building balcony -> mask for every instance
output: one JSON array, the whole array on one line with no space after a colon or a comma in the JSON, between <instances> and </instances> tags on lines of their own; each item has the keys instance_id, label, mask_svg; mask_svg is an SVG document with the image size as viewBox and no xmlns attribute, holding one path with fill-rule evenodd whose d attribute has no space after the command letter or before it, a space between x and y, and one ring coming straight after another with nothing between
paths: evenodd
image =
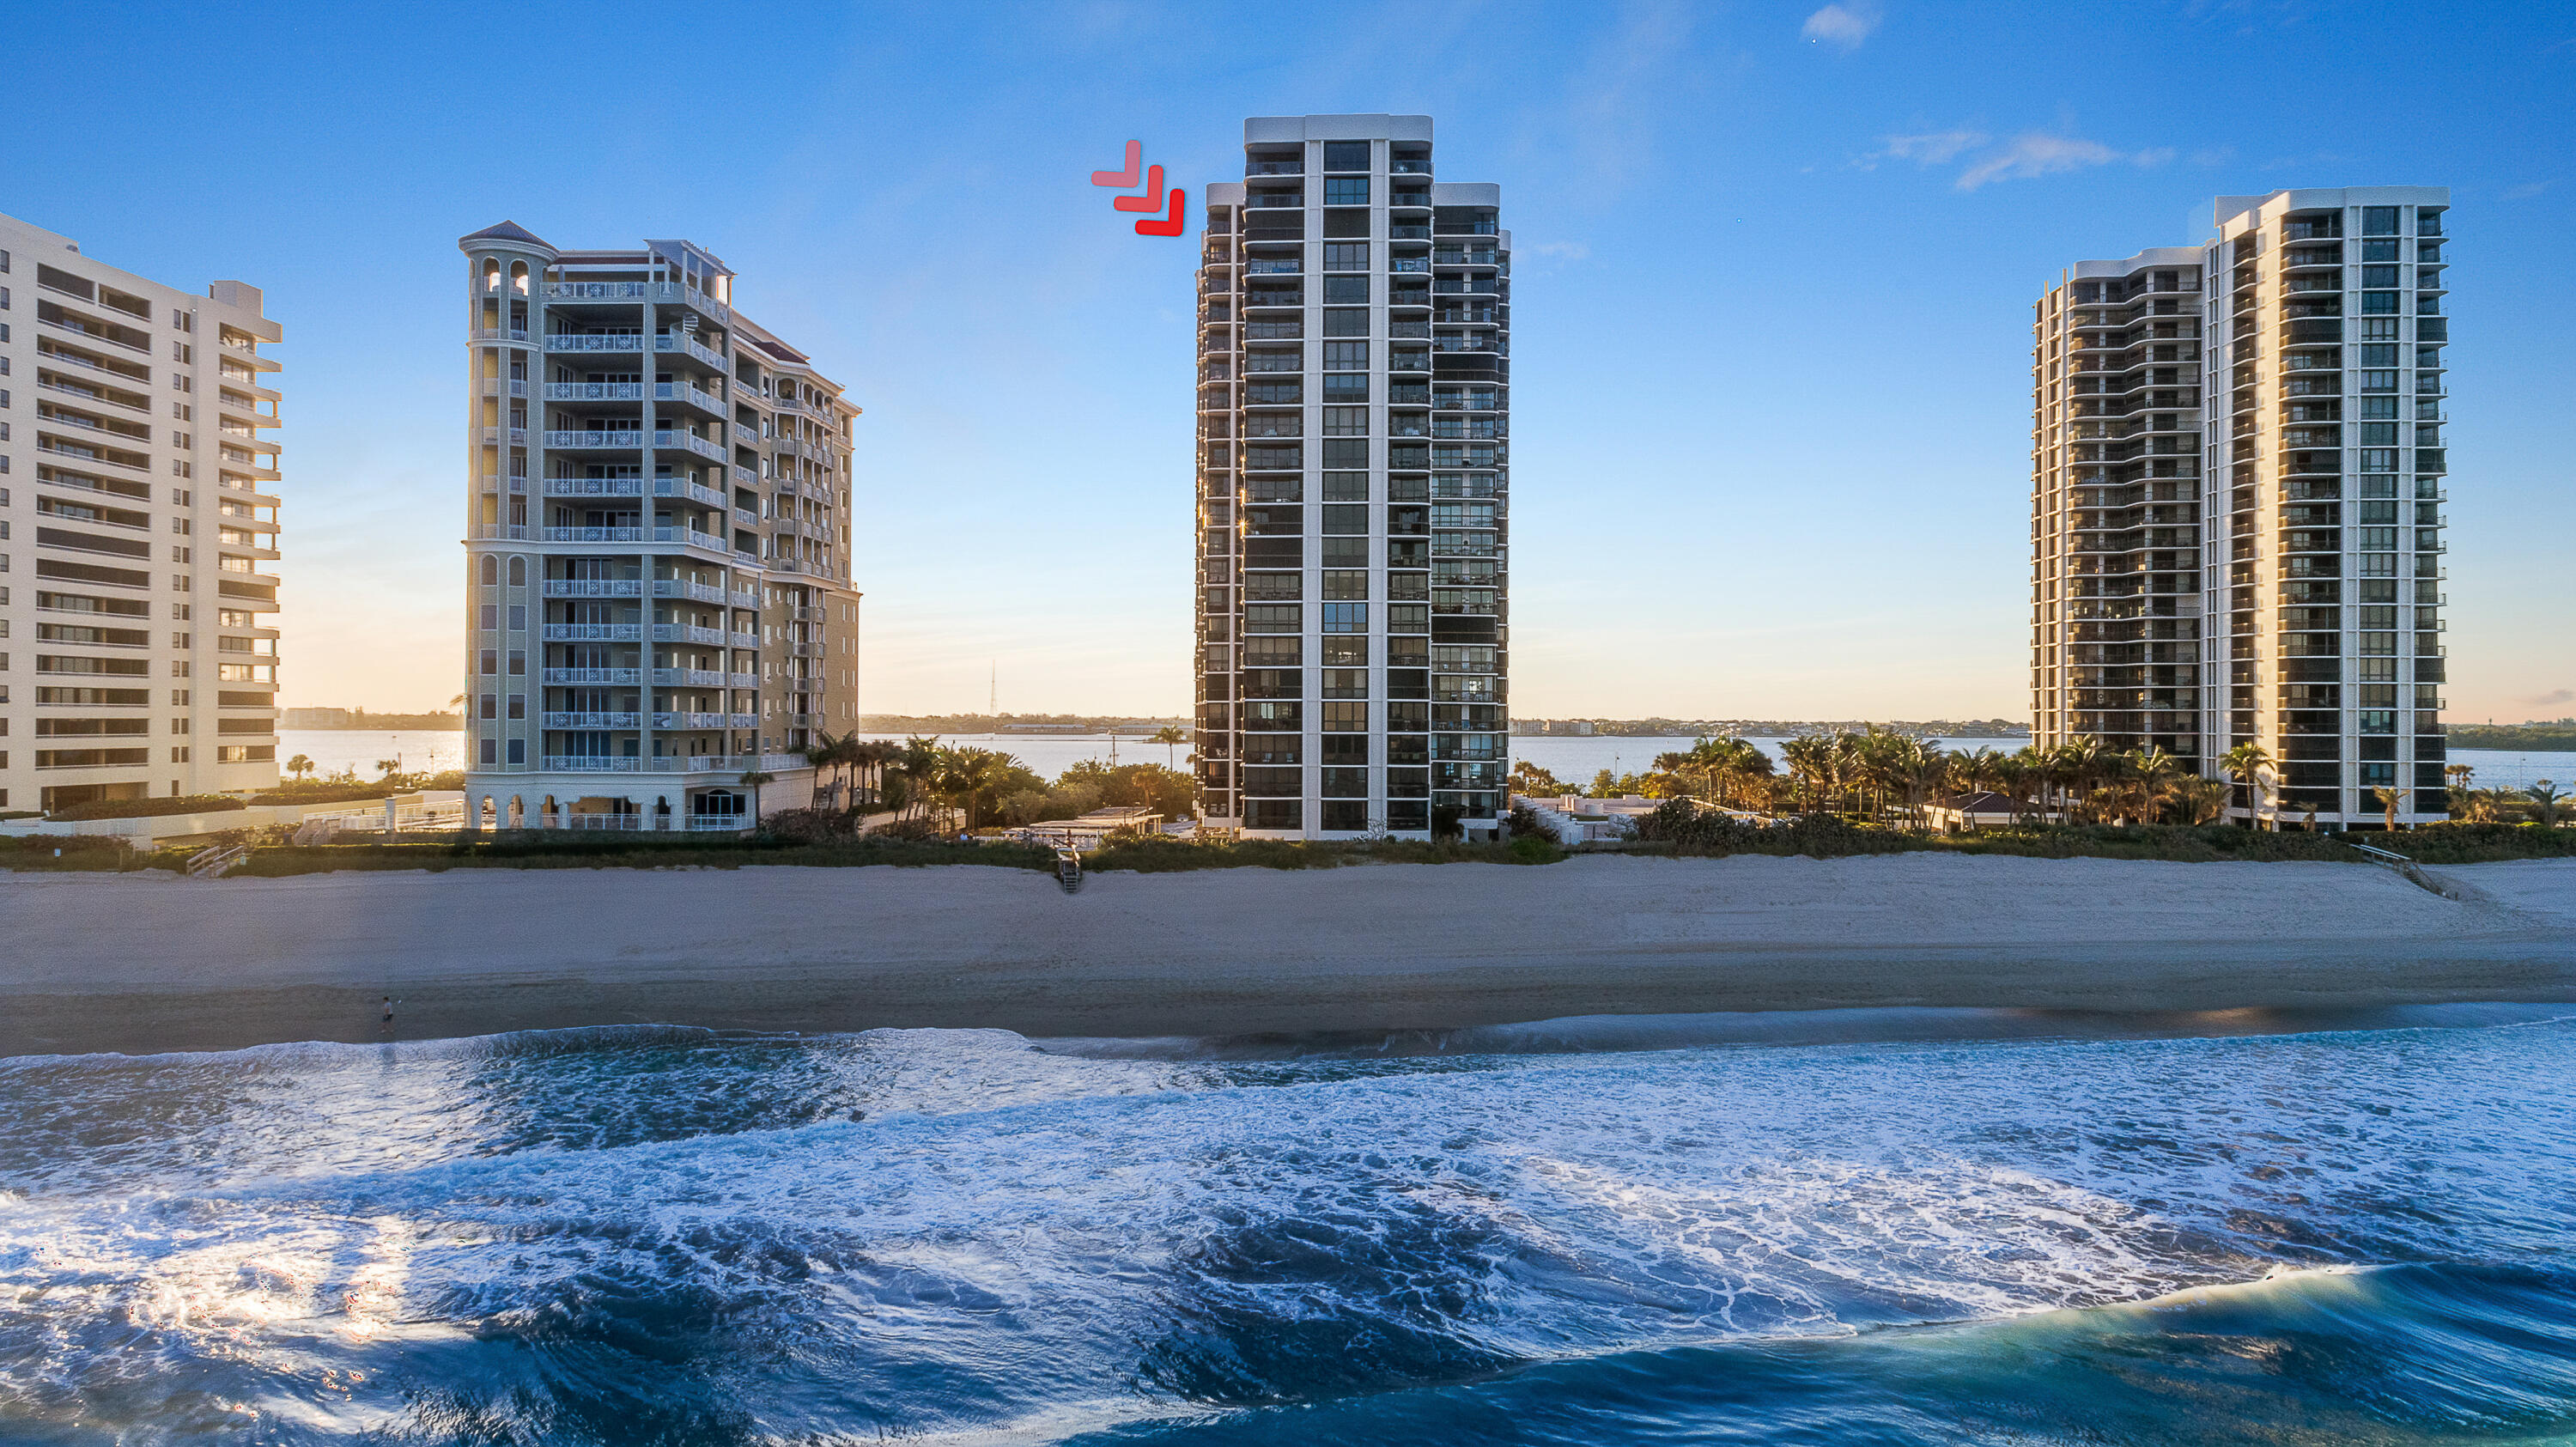
<instances>
[{"instance_id":1,"label":"building balcony","mask_svg":"<svg viewBox=\"0 0 2576 1447\"><path fill-rule=\"evenodd\" d=\"M478 528L478 537L504 537L516 540L534 540L553 543L596 544L607 543L645 543L683 545L722 553L730 551L729 544L721 536L678 527L529 527L485 524Z\"/></svg>"},{"instance_id":2,"label":"building balcony","mask_svg":"<svg viewBox=\"0 0 2576 1447\"><path fill-rule=\"evenodd\" d=\"M665 429L652 432L653 446L659 449L684 450L717 463L730 463L729 453L721 444L687 431L678 429Z\"/></svg>"},{"instance_id":3,"label":"building balcony","mask_svg":"<svg viewBox=\"0 0 2576 1447\"><path fill-rule=\"evenodd\" d=\"M714 729L744 730L758 728L758 715L745 713L655 712L652 716L654 729L671 731Z\"/></svg>"},{"instance_id":4,"label":"building balcony","mask_svg":"<svg viewBox=\"0 0 2576 1447\"><path fill-rule=\"evenodd\" d=\"M686 335L663 333L653 337L653 350L658 353L669 353L687 356L719 372L729 372L729 368L723 356Z\"/></svg>"},{"instance_id":5,"label":"building balcony","mask_svg":"<svg viewBox=\"0 0 2576 1447\"><path fill-rule=\"evenodd\" d=\"M551 450L638 450L644 445L645 434L638 430L548 430L542 434L544 446Z\"/></svg>"},{"instance_id":6,"label":"building balcony","mask_svg":"<svg viewBox=\"0 0 2576 1447\"><path fill-rule=\"evenodd\" d=\"M624 383L558 382L543 384L543 399L547 401L641 401L643 394L643 383Z\"/></svg>"},{"instance_id":7,"label":"building balcony","mask_svg":"<svg viewBox=\"0 0 2576 1447\"><path fill-rule=\"evenodd\" d=\"M714 418L730 422L732 417L730 406L721 399L687 382L654 383L655 401L694 408Z\"/></svg>"},{"instance_id":8,"label":"building balcony","mask_svg":"<svg viewBox=\"0 0 2576 1447\"><path fill-rule=\"evenodd\" d=\"M551 686L618 685L640 685L643 680L643 670L630 667L610 667L606 668L545 668L540 671L541 684Z\"/></svg>"},{"instance_id":9,"label":"building balcony","mask_svg":"<svg viewBox=\"0 0 2576 1447\"><path fill-rule=\"evenodd\" d=\"M552 730L630 730L638 728L641 715L636 712L545 712L540 715L541 727Z\"/></svg>"},{"instance_id":10,"label":"building balcony","mask_svg":"<svg viewBox=\"0 0 2576 1447\"><path fill-rule=\"evenodd\" d=\"M547 579L542 581L541 596L549 598L634 598L642 596L645 584L639 579Z\"/></svg>"},{"instance_id":11,"label":"building balcony","mask_svg":"<svg viewBox=\"0 0 2576 1447\"><path fill-rule=\"evenodd\" d=\"M547 642L595 642L599 641L638 642L642 638L641 623L571 623L549 622L542 626L542 639Z\"/></svg>"},{"instance_id":12,"label":"building balcony","mask_svg":"<svg viewBox=\"0 0 2576 1447\"><path fill-rule=\"evenodd\" d=\"M707 646L727 646L728 636L724 630L679 624L658 623L652 626L652 636L655 642L672 643L689 643Z\"/></svg>"},{"instance_id":13,"label":"building balcony","mask_svg":"<svg viewBox=\"0 0 2576 1447\"><path fill-rule=\"evenodd\" d=\"M651 682L658 686L752 689L759 686L756 674L685 668L656 668L651 671Z\"/></svg>"},{"instance_id":14,"label":"building balcony","mask_svg":"<svg viewBox=\"0 0 2576 1447\"><path fill-rule=\"evenodd\" d=\"M549 353L640 353L644 348L644 338L640 332L614 333L548 333L544 338L544 349ZM526 333L520 332L515 339L526 340Z\"/></svg>"}]
</instances>

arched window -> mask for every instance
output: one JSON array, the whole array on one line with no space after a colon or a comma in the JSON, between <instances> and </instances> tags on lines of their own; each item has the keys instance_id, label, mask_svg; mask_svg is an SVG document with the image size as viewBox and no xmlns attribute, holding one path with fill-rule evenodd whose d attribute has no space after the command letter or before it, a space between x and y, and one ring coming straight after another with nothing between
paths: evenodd
<instances>
[{"instance_id":1,"label":"arched window","mask_svg":"<svg viewBox=\"0 0 2576 1447\"><path fill-rule=\"evenodd\" d=\"M509 583L514 586L524 586L527 581L527 559L522 556L512 556L509 565Z\"/></svg>"},{"instance_id":2,"label":"arched window","mask_svg":"<svg viewBox=\"0 0 2576 1447\"><path fill-rule=\"evenodd\" d=\"M529 294L530 279L528 265L523 261L514 261L511 268L512 288L518 295L525 297Z\"/></svg>"},{"instance_id":3,"label":"arched window","mask_svg":"<svg viewBox=\"0 0 2576 1447\"><path fill-rule=\"evenodd\" d=\"M486 585L493 585L498 583L498 561L495 556L486 554L482 559L480 569L481 582Z\"/></svg>"},{"instance_id":4,"label":"arched window","mask_svg":"<svg viewBox=\"0 0 2576 1447\"><path fill-rule=\"evenodd\" d=\"M490 292L500 291L500 265L497 258L485 258L482 269L482 280L483 290Z\"/></svg>"}]
</instances>

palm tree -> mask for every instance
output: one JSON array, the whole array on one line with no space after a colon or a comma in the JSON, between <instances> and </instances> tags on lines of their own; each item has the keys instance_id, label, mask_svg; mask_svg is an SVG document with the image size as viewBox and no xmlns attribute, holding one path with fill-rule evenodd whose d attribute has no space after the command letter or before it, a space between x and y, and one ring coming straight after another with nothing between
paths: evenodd
<instances>
[{"instance_id":1,"label":"palm tree","mask_svg":"<svg viewBox=\"0 0 2576 1447\"><path fill-rule=\"evenodd\" d=\"M2220 766L2228 774L2238 779L2246 789L2247 808L2259 816L2261 801L2258 776L2272 764L2271 756L2260 744L2245 741L2236 745L2219 759Z\"/></svg>"},{"instance_id":2,"label":"palm tree","mask_svg":"<svg viewBox=\"0 0 2576 1447\"><path fill-rule=\"evenodd\" d=\"M1160 728L1150 737L1150 741L1167 744L1167 767L1176 770L1176 750L1178 746L1188 742L1188 735L1178 727L1166 725Z\"/></svg>"},{"instance_id":3,"label":"palm tree","mask_svg":"<svg viewBox=\"0 0 2576 1447\"><path fill-rule=\"evenodd\" d=\"M997 751L971 748L946 750L939 776L942 793L964 811L966 829L971 831L977 826L985 797L1008 780L1010 773L1020 765L1014 757Z\"/></svg>"},{"instance_id":4,"label":"palm tree","mask_svg":"<svg viewBox=\"0 0 2576 1447\"><path fill-rule=\"evenodd\" d=\"M2096 778L2104 767L2105 755L2100 739L2091 735L2080 735L2055 750L2057 771L2066 781L2065 789L2072 802L2087 797Z\"/></svg>"},{"instance_id":5,"label":"palm tree","mask_svg":"<svg viewBox=\"0 0 2576 1447\"><path fill-rule=\"evenodd\" d=\"M2453 818L2465 818L2467 814L2467 801L2475 771L2473 766L2463 763L2446 765L2444 772L2448 785L2449 811Z\"/></svg>"},{"instance_id":6,"label":"palm tree","mask_svg":"<svg viewBox=\"0 0 2576 1447\"><path fill-rule=\"evenodd\" d=\"M305 754L297 753L288 760L285 766L291 775L299 779L316 768L315 763Z\"/></svg>"},{"instance_id":7,"label":"palm tree","mask_svg":"<svg viewBox=\"0 0 2576 1447\"><path fill-rule=\"evenodd\" d=\"M844 740L836 738L826 730L817 729L812 732L807 743L797 750L819 773L839 763Z\"/></svg>"},{"instance_id":8,"label":"palm tree","mask_svg":"<svg viewBox=\"0 0 2576 1447\"><path fill-rule=\"evenodd\" d=\"M400 769L400 759L379 759L375 763L381 774L389 779Z\"/></svg>"},{"instance_id":9,"label":"palm tree","mask_svg":"<svg viewBox=\"0 0 2576 1447\"><path fill-rule=\"evenodd\" d=\"M2557 790L2552 780L2542 779L2524 791L2538 806L2542 827L2555 827L2558 802L2568 796Z\"/></svg>"},{"instance_id":10,"label":"palm tree","mask_svg":"<svg viewBox=\"0 0 2576 1447\"><path fill-rule=\"evenodd\" d=\"M743 772L738 781L753 790L752 812L751 823L756 828L761 815L760 802L762 785L774 781L774 776L757 768Z\"/></svg>"},{"instance_id":11,"label":"palm tree","mask_svg":"<svg viewBox=\"0 0 2576 1447\"><path fill-rule=\"evenodd\" d=\"M2229 802L2231 790L2223 780L2194 776L2185 776L2174 781L2170 788L2170 796L2185 816L2185 822L2195 826L2211 823L2222 817Z\"/></svg>"},{"instance_id":12,"label":"palm tree","mask_svg":"<svg viewBox=\"0 0 2576 1447\"><path fill-rule=\"evenodd\" d=\"M2394 787L2380 786L2373 788L2371 792L2384 811L2384 829L2392 834L2397 831L2396 815L2404 796L2402 791Z\"/></svg>"},{"instance_id":13,"label":"palm tree","mask_svg":"<svg viewBox=\"0 0 2576 1447\"><path fill-rule=\"evenodd\" d=\"M2141 823L2156 823L2156 804L2172 785L2179 766L2173 756L2155 745L2142 752L2134 751L2127 756L2129 781L2138 803L2137 816Z\"/></svg>"}]
</instances>

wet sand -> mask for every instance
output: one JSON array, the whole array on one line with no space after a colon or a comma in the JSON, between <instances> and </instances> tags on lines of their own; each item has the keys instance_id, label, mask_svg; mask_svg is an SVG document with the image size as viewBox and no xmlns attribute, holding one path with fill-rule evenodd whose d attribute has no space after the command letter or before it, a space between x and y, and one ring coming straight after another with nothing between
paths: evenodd
<instances>
[{"instance_id":1,"label":"wet sand","mask_svg":"<svg viewBox=\"0 0 2576 1447\"><path fill-rule=\"evenodd\" d=\"M209 1050L285 1041L378 1039L377 1000L396 995L399 1039L635 1022L819 1033L891 1026L1002 1027L1037 1037L1215 1035L1433 1029L1588 1015L1940 1005L2153 1012L2576 999L2576 861L2474 865L2435 871L2468 897L2448 900L2364 865L2055 861L1923 854L1847 860L1582 858L1547 867L1464 865L1095 875L1072 897L1042 875L1010 869L467 870L194 882L153 875L0 875L0 1054Z\"/></svg>"}]
</instances>

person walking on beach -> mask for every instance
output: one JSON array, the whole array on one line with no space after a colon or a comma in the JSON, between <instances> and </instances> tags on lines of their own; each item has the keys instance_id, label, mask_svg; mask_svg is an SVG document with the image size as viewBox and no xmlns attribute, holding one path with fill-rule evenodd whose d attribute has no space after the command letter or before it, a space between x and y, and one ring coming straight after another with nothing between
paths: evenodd
<instances>
[{"instance_id":1,"label":"person walking on beach","mask_svg":"<svg viewBox=\"0 0 2576 1447\"><path fill-rule=\"evenodd\" d=\"M395 999L388 994L382 999L380 1032L389 1034L392 1030L395 1017Z\"/></svg>"}]
</instances>

